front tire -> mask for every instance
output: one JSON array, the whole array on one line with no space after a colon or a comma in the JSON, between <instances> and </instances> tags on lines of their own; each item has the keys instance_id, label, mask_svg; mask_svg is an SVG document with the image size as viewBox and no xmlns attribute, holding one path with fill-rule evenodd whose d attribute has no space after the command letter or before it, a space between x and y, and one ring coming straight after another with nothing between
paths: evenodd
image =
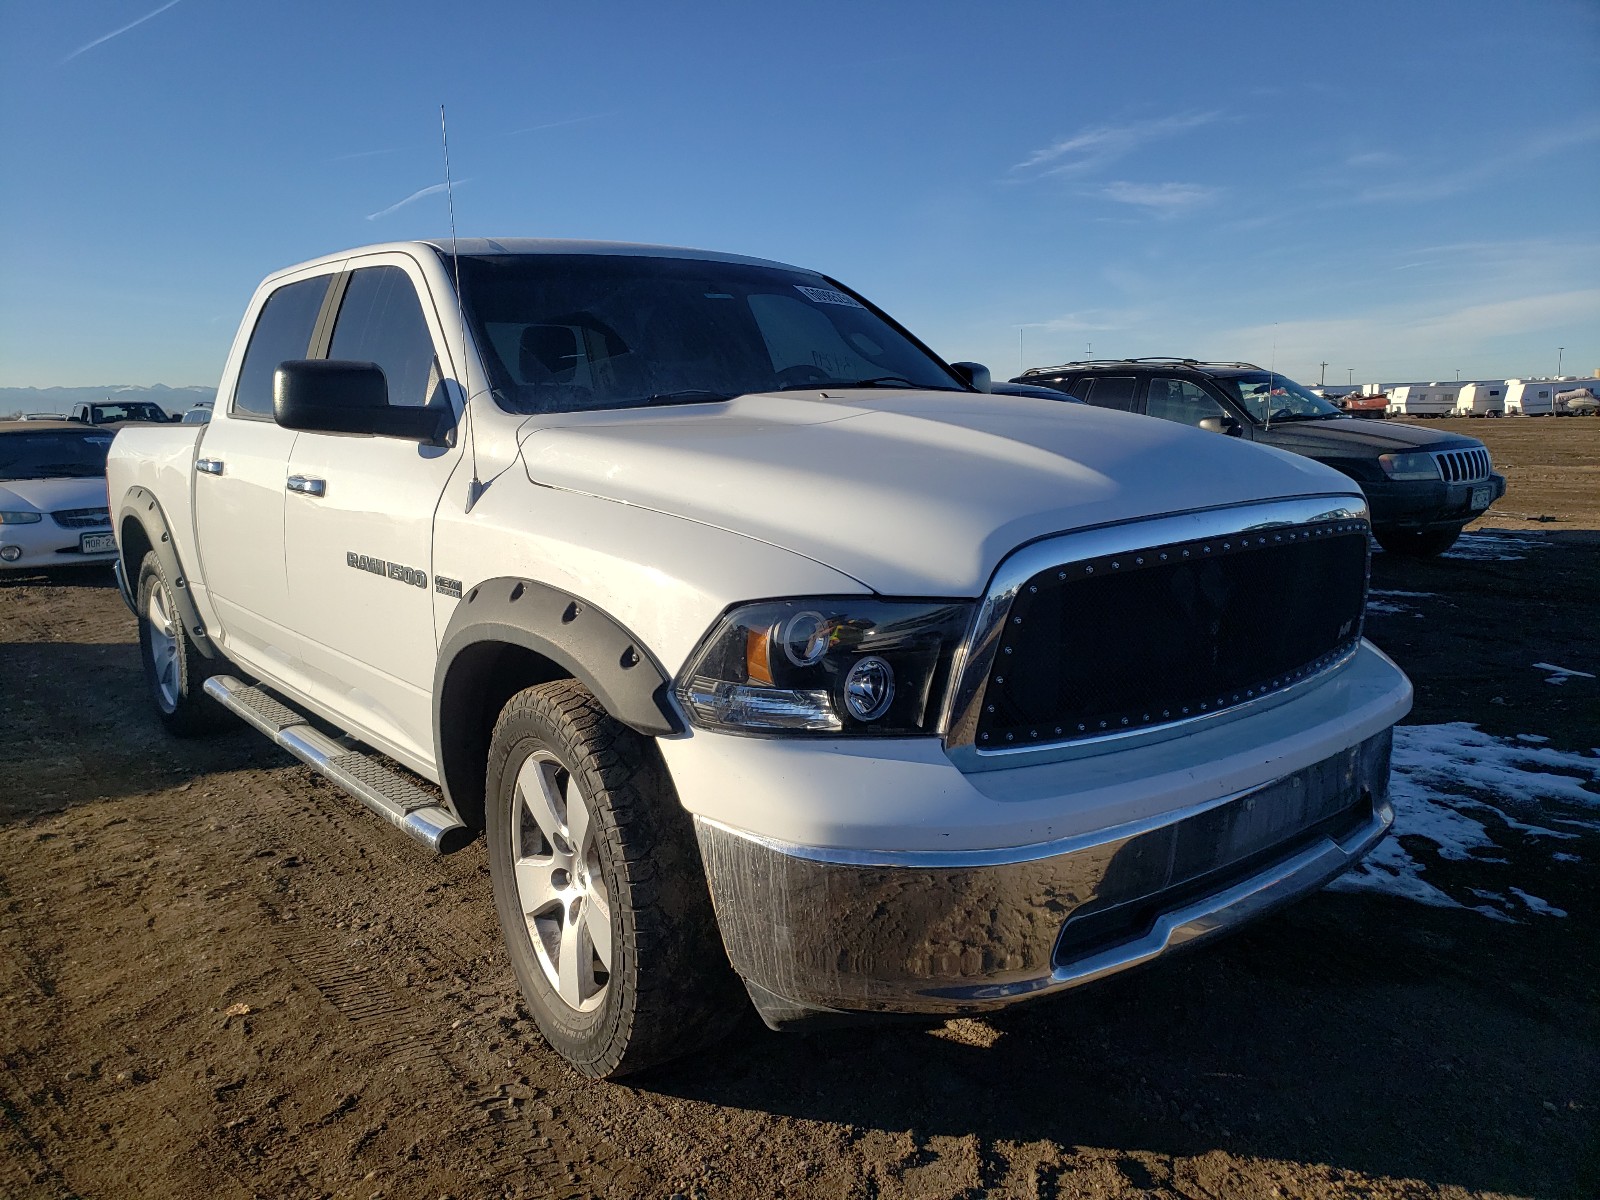
<instances>
[{"instance_id":1,"label":"front tire","mask_svg":"<svg viewBox=\"0 0 1600 1200\"><path fill-rule=\"evenodd\" d=\"M486 783L486 831L496 907L518 985L547 1043L587 1077L616 1078L688 1053L720 1037L739 1015L738 986L721 945L692 829L653 743L610 716L586 688L569 679L529 688L511 698L492 732Z\"/></svg>"},{"instance_id":2,"label":"front tire","mask_svg":"<svg viewBox=\"0 0 1600 1200\"><path fill-rule=\"evenodd\" d=\"M1460 536L1461 528L1445 530L1374 530L1374 536L1385 551L1398 557L1421 558L1437 557L1452 547Z\"/></svg>"},{"instance_id":3,"label":"front tire","mask_svg":"<svg viewBox=\"0 0 1600 1200\"><path fill-rule=\"evenodd\" d=\"M205 680L215 672L182 625L172 586L154 550L146 554L138 575L137 608L140 652L149 692L158 716L169 732L181 737L197 736L219 730L228 724L228 712L203 693Z\"/></svg>"}]
</instances>

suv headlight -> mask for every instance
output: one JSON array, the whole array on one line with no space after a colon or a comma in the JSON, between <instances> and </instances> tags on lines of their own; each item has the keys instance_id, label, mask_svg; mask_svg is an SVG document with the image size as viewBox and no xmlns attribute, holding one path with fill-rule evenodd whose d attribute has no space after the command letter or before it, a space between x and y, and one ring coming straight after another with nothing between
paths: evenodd
<instances>
[{"instance_id":1,"label":"suv headlight","mask_svg":"<svg viewBox=\"0 0 1600 1200\"><path fill-rule=\"evenodd\" d=\"M738 733L901 736L936 733L956 650L968 627L973 604L959 601L899 601L846 597L766 601L739 606L724 614L692 654L678 681L677 694L692 722L698 727Z\"/></svg>"},{"instance_id":2,"label":"suv headlight","mask_svg":"<svg viewBox=\"0 0 1600 1200\"><path fill-rule=\"evenodd\" d=\"M0 524L26 524L37 523L42 520L42 514L35 511L0 511Z\"/></svg>"},{"instance_id":3,"label":"suv headlight","mask_svg":"<svg viewBox=\"0 0 1600 1200\"><path fill-rule=\"evenodd\" d=\"M1387 453L1379 455L1378 462L1390 480L1400 481L1441 479L1438 463L1431 454L1424 452L1408 453Z\"/></svg>"}]
</instances>

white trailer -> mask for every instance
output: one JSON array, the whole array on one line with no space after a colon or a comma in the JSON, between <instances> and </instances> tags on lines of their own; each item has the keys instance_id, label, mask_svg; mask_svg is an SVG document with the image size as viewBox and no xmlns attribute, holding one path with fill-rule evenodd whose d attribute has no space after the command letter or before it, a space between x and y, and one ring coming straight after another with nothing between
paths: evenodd
<instances>
[{"instance_id":1,"label":"white trailer","mask_svg":"<svg viewBox=\"0 0 1600 1200\"><path fill-rule=\"evenodd\" d=\"M1410 384L1391 390L1387 412L1391 415L1406 415L1420 417L1439 417L1451 415L1455 409L1457 394L1462 385L1455 383L1444 384L1434 382L1426 384Z\"/></svg>"},{"instance_id":2,"label":"white trailer","mask_svg":"<svg viewBox=\"0 0 1600 1200\"><path fill-rule=\"evenodd\" d=\"M1504 416L1505 411L1505 397L1507 385L1505 381L1472 382L1463 386L1458 394L1454 411L1456 415L1492 417Z\"/></svg>"},{"instance_id":3,"label":"white trailer","mask_svg":"<svg viewBox=\"0 0 1600 1200\"><path fill-rule=\"evenodd\" d=\"M1549 379L1512 379L1506 381L1506 391L1504 407L1507 415L1553 415L1560 411L1554 398L1561 385Z\"/></svg>"}]
</instances>

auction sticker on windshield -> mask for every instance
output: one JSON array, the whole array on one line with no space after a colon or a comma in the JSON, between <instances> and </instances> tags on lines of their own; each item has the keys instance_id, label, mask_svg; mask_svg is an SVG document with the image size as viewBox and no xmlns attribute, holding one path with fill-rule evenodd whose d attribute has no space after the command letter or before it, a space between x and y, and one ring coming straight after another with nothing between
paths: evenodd
<instances>
[{"instance_id":1,"label":"auction sticker on windshield","mask_svg":"<svg viewBox=\"0 0 1600 1200\"><path fill-rule=\"evenodd\" d=\"M834 289L819 288L801 285L795 285L800 292L815 302L858 308L865 308L858 301L844 293Z\"/></svg>"}]
</instances>

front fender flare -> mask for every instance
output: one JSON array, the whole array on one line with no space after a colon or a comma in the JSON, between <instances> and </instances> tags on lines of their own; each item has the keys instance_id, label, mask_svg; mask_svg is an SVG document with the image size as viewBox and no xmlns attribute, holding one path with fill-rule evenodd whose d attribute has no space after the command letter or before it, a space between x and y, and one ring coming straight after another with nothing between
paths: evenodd
<instances>
[{"instance_id":1,"label":"front fender flare","mask_svg":"<svg viewBox=\"0 0 1600 1200\"><path fill-rule=\"evenodd\" d=\"M583 683L614 718L651 737L678 733L684 727L668 699L670 677L642 642L606 612L582 599L548 585L525 579L500 577L473 586L455 610L442 639L433 685L435 737L439 737L449 700L447 684L453 664L468 647L489 641L519 646L540 655Z\"/></svg>"}]
</instances>

